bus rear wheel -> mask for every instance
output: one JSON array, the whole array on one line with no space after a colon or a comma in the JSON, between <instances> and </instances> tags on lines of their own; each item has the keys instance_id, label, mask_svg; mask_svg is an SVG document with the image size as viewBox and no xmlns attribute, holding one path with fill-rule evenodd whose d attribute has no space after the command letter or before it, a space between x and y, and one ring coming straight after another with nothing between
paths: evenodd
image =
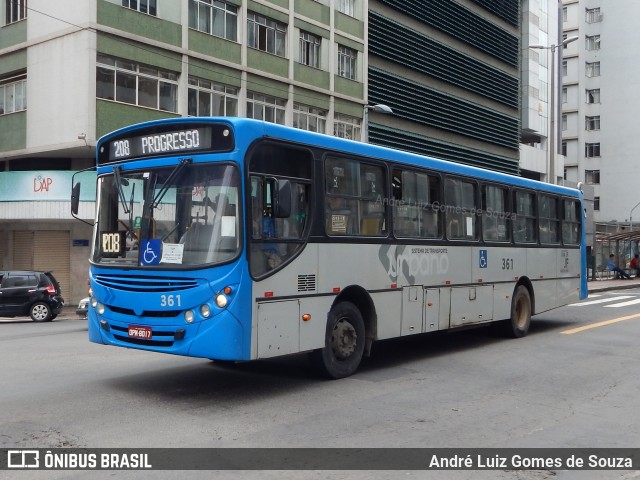
<instances>
[{"instance_id":1,"label":"bus rear wheel","mask_svg":"<svg viewBox=\"0 0 640 480\"><path fill-rule=\"evenodd\" d=\"M313 362L320 373L329 378L336 379L342 378L352 375L358 368L364 353L365 339L365 328L361 313L356 306L349 302L342 302L333 306L329 313L327 323L324 348L317 350L312 353Z\"/></svg>"},{"instance_id":2,"label":"bus rear wheel","mask_svg":"<svg viewBox=\"0 0 640 480\"><path fill-rule=\"evenodd\" d=\"M511 309L511 315L510 319L500 322L499 325L501 333L508 337L515 338L520 338L526 336L530 327L532 310L531 297L528 289L522 285L516 287L513 295Z\"/></svg>"}]
</instances>

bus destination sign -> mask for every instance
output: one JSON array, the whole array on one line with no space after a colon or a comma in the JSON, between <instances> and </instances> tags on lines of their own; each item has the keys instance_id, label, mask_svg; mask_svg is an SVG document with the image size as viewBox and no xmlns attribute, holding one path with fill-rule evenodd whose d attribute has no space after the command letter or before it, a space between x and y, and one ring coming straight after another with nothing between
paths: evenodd
<instances>
[{"instance_id":1,"label":"bus destination sign","mask_svg":"<svg viewBox=\"0 0 640 480\"><path fill-rule=\"evenodd\" d=\"M211 129L207 127L130 137L112 141L109 145L109 161L117 161L127 159L133 157L142 157L207 149L211 148Z\"/></svg>"},{"instance_id":2,"label":"bus destination sign","mask_svg":"<svg viewBox=\"0 0 640 480\"><path fill-rule=\"evenodd\" d=\"M231 130L228 126L219 124L202 126L186 124L178 126L184 128L176 129L175 124L171 130L162 130L154 129L149 131L137 132L131 136L121 136L102 144L99 153L99 163L116 162L137 158L172 155L192 152L213 151L218 152L232 150L234 143Z\"/></svg>"}]
</instances>

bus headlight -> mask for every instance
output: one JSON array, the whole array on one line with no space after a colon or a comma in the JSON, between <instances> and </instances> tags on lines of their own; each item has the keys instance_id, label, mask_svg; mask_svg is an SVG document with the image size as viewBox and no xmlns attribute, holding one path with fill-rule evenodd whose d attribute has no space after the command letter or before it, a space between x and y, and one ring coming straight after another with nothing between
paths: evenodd
<instances>
[{"instance_id":1,"label":"bus headlight","mask_svg":"<svg viewBox=\"0 0 640 480\"><path fill-rule=\"evenodd\" d=\"M228 301L227 297L223 294L218 294L215 299L216 305L221 308L225 308L227 306L228 302Z\"/></svg>"},{"instance_id":2,"label":"bus headlight","mask_svg":"<svg viewBox=\"0 0 640 480\"><path fill-rule=\"evenodd\" d=\"M90 299L90 303L91 307L96 308L96 307L98 303L97 299L95 297L91 297Z\"/></svg>"},{"instance_id":3,"label":"bus headlight","mask_svg":"<svg viewBox=\"0 0 640 480\"><path fill-rule=\"evenodd\" d=\"M186 310L184 314L185 321L188 323L192 323L194 320L194 312L191 310Z\"/></svg>"},{"instance_id":4,"label":"bus headlight","mask_svg":"<svg viewBox=\"0 0 640 480\"><path fill-rule=\"evenodd\" d=\"M207 318L210 316L211 312L209 305L205 304L203 304L200 308L200 315L201 313L202 317Z\"/></svg>"},{"instance_id":5,"label":"bus headlight","mask_svg":"<svg viewBox=\"0 0 640 480\"><path fill-rule=\"evenodd\" d=\"M96 310L99 315L100 315L104 314L105 310L105 306L101 303L97 302L96 306Z\"/></svg>"}]
</instances>

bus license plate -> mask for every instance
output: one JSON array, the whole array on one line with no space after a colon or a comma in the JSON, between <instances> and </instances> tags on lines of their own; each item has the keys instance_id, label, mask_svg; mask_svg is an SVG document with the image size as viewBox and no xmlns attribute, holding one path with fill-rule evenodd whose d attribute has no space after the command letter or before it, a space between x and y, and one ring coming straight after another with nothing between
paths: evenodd
<instances>
[{"instance_id":1,"label":"bus license plate","mask_svg":"<svg viewBox=\"0 0 640 480\"><path fill-rule=\"evenodd\" d=\"M150 327L140 326L128 326L128 336L131 338L148 339L152 339L152 330Z\"/></svg>"}]
</instances>

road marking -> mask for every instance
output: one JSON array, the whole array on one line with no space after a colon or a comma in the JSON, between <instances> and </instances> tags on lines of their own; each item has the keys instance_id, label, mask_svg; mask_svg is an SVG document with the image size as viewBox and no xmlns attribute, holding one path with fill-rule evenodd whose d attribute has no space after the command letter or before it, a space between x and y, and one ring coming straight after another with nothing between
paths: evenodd
<instances>
[{"instance_id":1,"label":"road marking","mask_svg":"<svg viewBox=\"0 0 640 480\"><path fill-rule=\"evenodd\" d=\"M579 303L570 304L569 306L586 306L615 301L631 298L633 298L633 296L625 295L621 295L623 296L610 297L596 300Z\"/></svg>"},{"instance_id":2,"label":"road marking","mask_svg":"<svg viewBox=\"0 0 640 480\"><path fill-rule=\"evenodd\" d=\"M640 317L640 313L632 315L617 318L605 321L595 323L567 330L560 332L562 334L573 334L592 329L628 320Z\"/></svg>"},{"instance_id":3,"label":"road marking","mask_svg":"<svg viewBox=\"0 0 640 480\"><path fill-rule=\"evenodd\" d=\"M640 303L640 299L634 299L636 300L632 300L625 302L618 303L611 305L604 305L604 307L609 308L615 308L633 305Z\"/></svg>"}]
</instances>

